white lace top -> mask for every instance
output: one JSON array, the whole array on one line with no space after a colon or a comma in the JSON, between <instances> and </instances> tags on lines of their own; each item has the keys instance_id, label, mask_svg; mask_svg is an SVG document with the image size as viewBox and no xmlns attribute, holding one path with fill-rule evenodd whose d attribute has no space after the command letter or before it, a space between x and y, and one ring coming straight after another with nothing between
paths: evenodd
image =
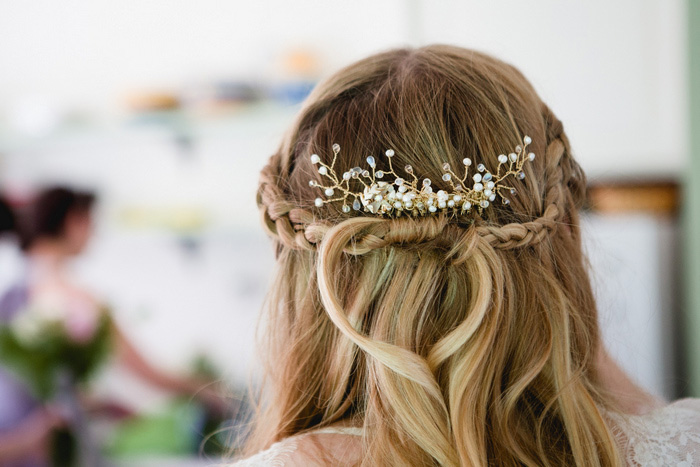
<instances>
[{"instance_id":1,"label":"white lace top","mask_svg":"<svg viewBox=\"0 0 700 467\"><path fill-rule=\"evenodd\" d=\"M687 467L700 466L700 399L682 399L643 415L633 415L607 414L614 426L613 430L623 451L628 465L634 467ZM293 459L300 441L305 435L299 435L278 442L265 451L243 460L234 463L229 467L288 467L294 465L306 465L303 459ZM327 428L312 432L316 434L341 434L361 437L362 433L359 428Z\"/></svg>"}]
</instances>

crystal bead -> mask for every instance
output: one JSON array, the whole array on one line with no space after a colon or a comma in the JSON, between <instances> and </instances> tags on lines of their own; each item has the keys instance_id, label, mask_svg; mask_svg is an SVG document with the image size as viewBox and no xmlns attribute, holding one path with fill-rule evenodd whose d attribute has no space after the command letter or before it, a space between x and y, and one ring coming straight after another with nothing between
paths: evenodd
<instances>
[{"instance_id":1,"label":"crystal bead","mask_svg":"<svg viewBox=\"0 0 700 467\"><path fill-rule=\"evenodd\" d=\"M451 174L447 173L445 173L444 175L443 173L442 180L445 181L450 181L451 179Z\"/></svg>"},{"instance_id":2,"label":"crystal bead","mask_svg":"<svg viewBox=\"0 0 700 467\"><path fill-rule=\"evenodd\" d=\"M480 202L480 206L483 208L487 208L489 205L490 204L488 200L483 200Z\"/></svg>"},{"instance_id":3,"label":"crystal bead","mask_svg":"<svg viewBox=\"0 0 700 467\"><path fill-rule=\"evenodd\" d=\"M483 181L489 182L492 178L492 174L489 172L487 172L483 177Z\"/></svg>"},{"instance_id":4,"label":"crystal bead","mask_svg":"<svg viewBox=\"0 0 700 467\"><path fill-rule=\"evenodd\" d=\"M351 208L346 204L345 203L342 207L342 211L345 213L346 213L350 212Z\"/></svg>"},{"instance_id":5,"label":"crystal bead","mask_svg":"<svg viewBox=\"0 0 700 467\"><path fill-rule=\"evenodd\" d=\"M315 206L317 207L321 207L323 204L323 200L320 198L316 198L315 201Z\"/></svg>"},{"instance_id":6,"label":"crystal bead","mask_svg":"<svg viewBox=\"0 0 700 467\"><path fill-rule=\"evenodd\" d=\"M324 166L320 166L322 167L319 167L318 172L322 175L326 175L328 173L328 169Z\"/></svg>"},{"instance_id":7,"label":"crystal bead","mask_svg":"<svg viewBox=\"0 0 700 467\"><path fill-rule=\"evenodd\" d=\"M525 136L524 139L524 143L527 145L529 145L532 141L530 137L529 136Z\"/></svg>"},{"instance_id":8,"label":"crystal bead","mask_svg":"<svg viewBox=\"0 0 700 467\"><path fill-rule=\"evenodd\" d=\"M517 154L513 153L510 153L509 156L509 160L510 158L511 162L515 162L517 159Z\"/></svg>"},{"instance_id":9,"label":"crystal bead","mask_svg":"<svg viewBox=\"0 0 700 467\"><path fill-rule=\"evenodd\" d=\"M509 191L511 195L515 195L516 194L516 190L513 188L512 187Z\"/></svg>"},{"instance_id":10,"label":"crystal bead","mask_svg":"<svg viewBox=\"0 0 700 467\"><path fill-rule=\"evenodd\" d=\"M506 155L502 154L498 156L498 159L499 163L503 164L507 162L508 161L508 157Z\"/></svg>"},{"instance_id":11,"label":"crystal bead","mask_svg":"<svg viewBox=\"0 0 700 467\"><path fill-rule=\"evenodd\" d=\"M324 192L326 196L331 197L329 196L333 196L334 192L335 191L331 188L327 188Z\"/></svg>"},{"instance_id":12,"label":"crystal bead","mask_svg":"<svg viewBox=\"0 0 700 467\"><path fill-rule=\"evenodd\" d=\"M471 166L472 162L470 158L464 158L462 162L463 162L464 165L468 167Z\"/></svg>"},{"instance_id":13,"label":"crystal bead","mask_svg":"<svg viewBox=\"0 0 700 467\"><path fill-rule=\"evenodd\" d=\"M535 154L531 152L531 153L528 154L528 157L530 161L533 161L535 158Z\"/></svg>"},{"instance_id":14,"label":"crystal bead","mask_svg":"<svg viewBox=\"0 0 700 467\"><path fill-rule=\"evenodd\" d=\"M387 151L386 149L385 155L388 157L392 157L396 154L395 153L393 149L388 149Z\"/></svg>"},{"instance_id":15,"label":"crystal bead","mask_svg":"<svg viewBox=\"0 0 700 467\"><path fill-rule=\"evenodd\" d=\"M370 167L374 167L375 165L375 160L373 156L368 156L366 160Z\"/></svg>"},{"instance_id":16,"label":"crystal bead","mask_svg":"<svg viewBox=\"0 0 700 467\"><path fill-rule=\"evenodd\" d=\"M314 164L316 164L320 162L320 158L319 155L315 154L312 154L310 157L311 162Z\"/></svg>"},{"instance_id":17,"label":"crystal bead","mask_svg":"<svg viewBox=\"0 0 700 467\"><path fill-rule=\"evenodd\" d=\"M522 150L521 145L520 147L519 145L515 147L515 151L516 153L520 153Z\"/></svg>"},{"instance_id":18,"label":"crystal bead","mask_svg":"<svg viewBox=\"0 0 700 467\"><path fill-rule=\"evenodd\" d=\"M380 170L375 173L376 178L380 178L380 179L384 177L384 172Z\"/></svg>"},{"instance_id":19,"label":"crystal bead","mask_svg":"<svg viewBox=\"0 0 700 467\"><path fill-rule=\"evenodd\" d=\"M508 199L504 199L503 203L507 205L510 204L510 200Z\"/></svg>"},{"instance_id":20,"label":"crystal bead","mask_svg":"<svg viewBox=\"0 0 700 467\"><path fill-rule=\"evenodd\" d=\"M404 183L404 179L403 179L399 177L400 178L396 178L395 183L398 186L402 185Z\"/></svg>"},{"instance_id":21,"label":"crystal bead","mask_svg":"<svg viewBox=\"0 0 700 467\"><path fill-rule=\"evenodd\" d=\"M525 173L523 172L519 172L518 175L517 175L520 180L523 180L525 177Z\"/></svg>"},{"instance_id":22,"label":"crystal bead","mask_svg":"<svg viewBox=\"0 0 700 467\"><path fill-rule=\"evenodd\" d=\"M350 172L344 172L342 177L344 180L348 180L352 177L351 176Z\"/></svg>"},{"instance_id":23,"label":"crystal bead","mask_svg":"<svg viewBox=\"0 0 700 467\"><path fill-rule=\"evenodd\" d=\"M352 208L356 211L359 211L361 207L360 201L356 198L353 202Z\"/></svg>"},{"instance_id":24,"label":"crystal bead","mask_svg":"<svg viewBox=\"0 0 700 467\"><path fill-rule=\"evenodd\" d=\"M481 182L482 178L482 175L477 173L473 177L474 182L478 182L477 183Z\"/></svg>"},{"instance_id":25,"label":"crystal bead","mask_svg":"<svg viewBox=\"0 0 700 467\"><path fill-rule=\"evenodd\" d=\"M425 186L423 189L424 192L428 194L432 193L433 191L432 187L430 186Z\"/></svg>"},{"instance_id":26,"label":"crystal bead","mask_svg":"<svg viewBox=\"0 0 700 467\"><path fill-rule=\"evenodd\" d=\"M315 187L316 186L316 182L314 180L310 180L309 182L309 186L311 187Z\"/></svg>"},{"instance_id":27,"label":"crystal bead","mask_svg":"<svg viewBox=\"0 0 700 467\"><path fill-rule=\"evenodd\" d=\"M463 186L461 184L457 184L455 187L455 190L459 192L461 192L463 190Z\"/></svg>"},{"instance_id":28,"label":"crystal bead","mask_svg":"<svg viewBox=\"0 0 700 467\"><path fill-rule=\"evenodd\" d=\"M332 148L335 153L338 153L340 150L340 145L336 143L332 145Z\"/></svg>"},{"instance_id":29,"label":"crystal bead","mask_svg":"<svg viewBox=\"0 0 700 467\"><path fill-rule=\"evenodd\" d=\"M399 186L398 191L398 192L403 193L405 193L407 191L407 187L403 184Z\"/></svg>"},{"instance_id":30,"label":"crystal bead","mask_svg":"<svg viewBox=\"0 0 700 467\"><path fill-rule=\"evenodd\" d=\"M370 175L369 171L365 170L362 172L362 176L367 178L367 177L371 176Z\"/></svg>"},{"instance_id":31,"label":"crystal bead","mask_svg":"<svg viewBox=\"0 0 700 467\"><path fill-rule=\"evenodd\" d=\"M413 169L411 165L406 165L404 169L406 173L412 174L413 173Z\"/></svg>"},{"instance_id":32,"label":"crystal bead","mask_svg":"<svg viewBox=\"0 0 700 467\"><path fill-rule=\"evenodd\" d=\"M422 183L426 187L431 185L431 180L427 178L425 178Z\"/></svg>"},{"instance_id":33,"label":"crystal bead","mask_svg":"<svg viewBox=\"0 0 700 467\"><path fill-rule=\"evenodd\" d=\"M450 166L449 163L445 162L446 163L443 163L442 167L444 171L448 171L450 170Z\"/></svg>"},{"instance_id":34,"label":"crystal bead","mask_svg":"<svg viewBox=\"0 0 700 467\"><path fill-rule=\"evenodd\" d=\"M477 166L477 170L480 172L484 172L486 169L485 165L484 164L480 164Z\"/></svg>"}]
</instances>

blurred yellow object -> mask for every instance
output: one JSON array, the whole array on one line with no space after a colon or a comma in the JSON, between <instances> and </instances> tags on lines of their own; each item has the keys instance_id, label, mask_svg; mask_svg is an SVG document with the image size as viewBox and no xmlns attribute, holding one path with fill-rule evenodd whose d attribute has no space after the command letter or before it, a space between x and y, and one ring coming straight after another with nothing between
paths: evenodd
<instances>
[{"instance_id":1,"label":"blurred yellow object","mask_svg":"<svg viewBox=\"0 0 700 467\"><path fill-rule=\"evenodd\" d=\"M127 207L121 210L119 214L119 218L122 224L126 227L136 229L146 229L151 228L162 229L182 233L190 233L202 230L208 223L208 217L204 209L195 207L181 207Z\"/></svg>"},{"instance_id":2,"label":"blurred yellow object","mask_svg":"<svg viewBox=\"0 0 700 467\"><path fill-rule=\"evenodd\" d=\"M136 92L129 95L126 99L127 107L131 110L139 112L156 111L173 110L180 107L180 100L175 94L164 92Z\"/></svg>"}]
</instances>

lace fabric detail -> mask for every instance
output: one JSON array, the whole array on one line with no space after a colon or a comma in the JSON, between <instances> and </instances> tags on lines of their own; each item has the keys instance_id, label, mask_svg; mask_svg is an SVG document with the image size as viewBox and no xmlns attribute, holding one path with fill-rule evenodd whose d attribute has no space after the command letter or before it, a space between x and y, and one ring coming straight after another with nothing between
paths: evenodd
<instances>
[{"instance_id":1,"label":"lace fabric detail","mask_svg":"<svg viewBox=\"0 0 700 467\"><path fill-rule=\"evenodd\" d=\"M295 436L279 441L266 450L247 458L234 463L229 467L285 467L286 463L290 460L291 455L297 451L299 441L304 437L311 434L337 434L358 436L362 435L362 428L349 427L339 428L328 427L305 434Z\"/></svg>"},{"instance_id":2,"label":"lace fabric detail","mask_svg":"<svg viewBox=\"0 0 700 467\"><path fill-rule=\"evenodd\" d=\"M683 399L643 415L628 415L607 412L607 416L613 425L613 431L622 450L627 464L632 467L659 467L663 466L688 467L700 465L700 399Z\"/></svg>"},{"instance_id":3,"label":"lace fabric detail","mask_svg":"<svg viewBox=\"0 0 700 467\"><path fill-rule=\"evenodd\" d=\"M631 467L687 467L700 466L700 399L683 399L641 415L627 415L610 412L604 412L611 425L617 441L623 453L627 465ZM231 467L285 467L292 456L297 450L299 440L307 435L300 435L277 442L267 450L235 463ZM362 434L361 428L326 428L311 433L326 433L352 435L358 436Z\"/></svg>"}]
</instances>

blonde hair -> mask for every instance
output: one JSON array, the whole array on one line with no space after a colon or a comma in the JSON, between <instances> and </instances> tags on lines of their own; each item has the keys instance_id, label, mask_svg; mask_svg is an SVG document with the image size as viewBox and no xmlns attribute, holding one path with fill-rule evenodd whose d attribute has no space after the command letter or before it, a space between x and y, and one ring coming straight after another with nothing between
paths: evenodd
<instances>
[{"instance_id":1,"label":"blonde hair","mask_svg":"<svg viewBox=\"0 0 700 467\"><path fill-rule=\"evenodd\" d=\"M396 50L372 56L343 69L316 88L280 148L262 171L258 200L266 229L275 242L278 271L267 300L262 349L266 364L254 429L246 448L252 453L288 436L343 422L363 426L362 465L529 465L621 466L618 449L600 410L608 405L592 366L599 339L596 309L581 249L577 212L585 198L585 176L573 158L561 124L517 69L487 55L452 46L431 46L413 50ZM526 179L513 181L517 193L508 205L496 204L469 219L437 215L421 218L384 218L362 213L342 213L339 203L313 207L319 190L308 185L310 178L322 182L308 157L315 152L327 161L333 142L343 148L335 167L338 173L363 164L364 158L394 148L394 168L410 163L417 174L439 181L444 161L458 167L465 156L494 170L497 156L515 146L527 133L539 158L525 167Z\"/></svg>"}]
</instances>

